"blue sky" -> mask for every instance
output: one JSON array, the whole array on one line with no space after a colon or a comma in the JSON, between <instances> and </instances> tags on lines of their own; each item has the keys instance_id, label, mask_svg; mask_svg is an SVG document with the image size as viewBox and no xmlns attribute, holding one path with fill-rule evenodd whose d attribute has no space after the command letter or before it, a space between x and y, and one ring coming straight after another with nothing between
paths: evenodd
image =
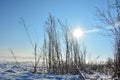
<instances>
[{"instance_id":1,"label":"blue sky","mask_svg":"<svg viewBox=\"0 0 120 80\"><path fill-rule=\"evenodd\" d=\"M97 24L97 20L95 15L96 11L95 7L100 7L98 8L104 9L106 6L106 0L0 0L0 56L11 56L9 49L10 48L11 48L15 51L15 55L18 56L32 56L32 48L30 44L26 34L23 26L19 24L20 18L21 17L23 17L28 25L29 32L33 41L34 42L38 41L41 45L42 44L43 36L43 32L42 34L44 23L47 19L49 11L54 17L58 18L63 21L67 21L72 27L75 27L80 26L81 29L89 31L89 30L93 30L96 28L92 26ZM79 39L79 41L82 45L83 41L86 44L87 48L88 56L90 55L94 58L96 58L98 56L102 56L99 58L104 59L108 57L112 57L113 55L112 44L109 39L108 37L105 37L98 34L99 31L95 32L93 32L85 34L84 36Z\"/></svg>"}]
</instances>

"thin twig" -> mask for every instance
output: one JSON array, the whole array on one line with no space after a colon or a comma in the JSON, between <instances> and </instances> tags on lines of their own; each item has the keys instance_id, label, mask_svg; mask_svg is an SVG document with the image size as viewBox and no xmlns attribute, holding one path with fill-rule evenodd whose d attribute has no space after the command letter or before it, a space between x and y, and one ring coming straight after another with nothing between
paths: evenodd
<instances>
[{"instance_id":1,"label":"thin twig","mask_svg":"<svg viewBox=\"0 0 120 80\"><path fill-rule=\"evenodd\" d=\"M19 64L17 60L15 55L14 54L13 50L11 48L10 50L12 55L17 65L19 66Z\"/></svg>"}]
</instances>

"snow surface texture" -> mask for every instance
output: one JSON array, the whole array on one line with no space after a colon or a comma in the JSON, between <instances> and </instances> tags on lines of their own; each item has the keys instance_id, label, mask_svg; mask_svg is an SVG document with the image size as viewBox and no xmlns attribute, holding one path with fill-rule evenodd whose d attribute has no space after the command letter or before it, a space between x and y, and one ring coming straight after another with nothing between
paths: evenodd
<instances>
[{"instance_id":1,"label":"snow surface texture","mask_svg":"<svg viewBox=\"0 0 120 80\"><path fill-rule=\"evenodd\" d=\"M62 75L48 74L41 74L35 73L37 74L32 73L31 70L33 67L28 64L25 64L25 63L19 66L17 66L14 64L2 64L4 63L0 64L0 80L83 80L78 76L80 75L69 75L71 74L66 75ZM83 73L86 78L86 80L113 80L109 78L111 77L109 76L108 76L102 73L94 72L92 73L94 74L89 75L91 74L87 74Z\"/></svg>"}]
</instances>

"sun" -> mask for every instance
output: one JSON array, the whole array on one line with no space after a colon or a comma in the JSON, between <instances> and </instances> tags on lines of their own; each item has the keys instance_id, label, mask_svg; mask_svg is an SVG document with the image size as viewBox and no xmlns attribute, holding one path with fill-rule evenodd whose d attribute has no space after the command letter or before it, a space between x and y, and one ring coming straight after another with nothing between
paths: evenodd
<instances>
[{"instance_id":1,"label":"sun","mask_svg":"<svg viewBox=\"0 0 120 80\"><path fill-rule=\"evenodd\" d=\"M73 37L78 39L83 36L83 32L80 28L77 28L73 29L73 33L72 31Z\"/></svg>"}]
</instances>

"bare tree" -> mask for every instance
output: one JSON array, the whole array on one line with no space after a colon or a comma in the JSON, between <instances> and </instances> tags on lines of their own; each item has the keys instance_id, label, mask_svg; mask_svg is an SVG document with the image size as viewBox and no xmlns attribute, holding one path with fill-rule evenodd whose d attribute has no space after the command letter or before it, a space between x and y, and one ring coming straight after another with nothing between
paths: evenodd
<instances>
[{"instance_id":1,"label":"bare tree","mask_svg":"<svg viewBox=\"0 0 120 80\"><path fill-rule=\"evenodd\" d=\"M32 72L36 73L37 71L37 44L35 42L34 54L34 60L35 58L34 64L35 62L34 67L34 71Z\"/></svg>"},{"instance_id":2,"label":"bare tree","mask_svg":"<svg viewBox=\"0 0 120 80\"><path fill-rule=\"evenodd\" d=\"M81 49L80 50L80 55L79 53L80 57L80 61L78 62L80 62L81 70L84 70L85 72L86 59L87 50L87 46L84 44L83 44Z\"/></svg>"},{"instance_id":3,"label":"bare tree","mask_svg":"<svg viewBox=\"0 0 120 80\"><path fill-rule=\"evenodd\" d=\"M120 62L119 64L120 60L119 56L120 58L120 53L119 49L120 45L119 46L120 38L120 0L112 0L114 1L107 0L107 8L108 9L104 10L97 9L97 18L98 16L100 23L101 21L101 25L97 26L100 28L104 30L105 30L105 32L107 33L103 34L109 36L113 38L113 41L115 45L114 46L114 50L115 58L114 56L115 60L115 63L114 68L117 70L114 70L116 75L117 72L118 74L119 79L120 77Z\"/></svg>"},{"instance_id":4,"label":"bare tree","mask_svg":"<svg viewBox=\"0 0 120 80\"><path fill-rule=\"evenodd\" d=\"M65 47L65 73L69 73L69 67L70 63L69 65L70 61L70 37L71 39L70 29L67 24L65 25L66 24L62 24L62 23L59 19L58 22L60 24L63 34L63 38L62 36L64 43L63 43Z\"/></svg>"},{"instance_id":5,"label":"bare tree","mask_svg":"<svg viewBox=\"0 0 120 80\"><path fill-rule=\"evenodd\" d=\"M47 35L47 40L48 38L47 42L48 40L48 55L49 67L48 72L57 72L57 67L61 68L60 67L60 56L61 52L60 48L59 33L57 29L59 27L55 24L57 24L56 20L50 13L49 16L45 24L45 32Z\"/></svg>"},{"instance_id":6,"label":"bare tree","mask_svg":"<svg viewBox=\"0 0 120 80\"><path fill-rule=\"evenodd\" d=\"M47 55L48 57L47 51L48 53L47 48L47 44L46 35L44 31L44 40L42 49L43 57L43 67L46 67L48 71L48 60ZM45 74L45 71L44 72Z\"/></svg>"}]
</instances>

